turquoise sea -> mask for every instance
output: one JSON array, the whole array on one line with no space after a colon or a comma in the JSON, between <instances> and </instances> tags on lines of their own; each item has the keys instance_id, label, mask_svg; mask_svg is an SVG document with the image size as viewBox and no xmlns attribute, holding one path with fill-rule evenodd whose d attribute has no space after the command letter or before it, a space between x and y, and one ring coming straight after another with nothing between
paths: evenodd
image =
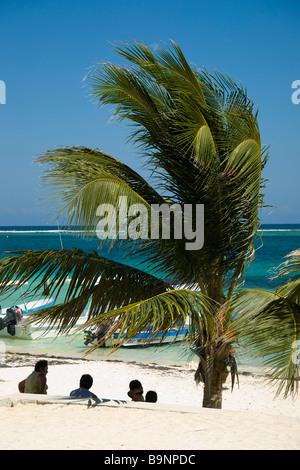
<instances>
[{"instance_id":1,"label":"turquoise sea","mask_svg":"<svg viewBox=\"0 0 300 470\"><path fill-rule=\"evenodd\" d=\"M255 259L247 270L244 282L244 288L258 288L273 289L276 285L274 280L271 280L272 270L284 261L284 257L293 250L300 248L300 224L295 225L262 225L261 230L262 240L257 240L257 249ZM34 249L38 250L63 248L68 249L75 247L91 252L91 248L97 249L99 245L99 240L84 239L79 233L75 231L68 233L52 227L21 226L9 227L0 227L0 258L4 258L6 251ZM143 362L172 365L182 365L195 358L189 355L182 346L177 344L158 348L151 347L138 349L129 349L121 348L108 356L110 351L106 349L99 349L87 357L91 359L102 359ZM35 354L74 357L82 357L86 350L81 336L49 338L40 338L33 341L16 339L15 337L0 340L5 342L6 351L11 352L30 353ZM1 308L7 308L13 305L33 300L27 293L19 291L6 298L0 298ZM114 250L114 259L121 260L123 255L121 250ZM133 264L140 268L142 260L133 258ZM107 250L103 249L103 255L112 256Z\"/></svg>"}]
</instances>

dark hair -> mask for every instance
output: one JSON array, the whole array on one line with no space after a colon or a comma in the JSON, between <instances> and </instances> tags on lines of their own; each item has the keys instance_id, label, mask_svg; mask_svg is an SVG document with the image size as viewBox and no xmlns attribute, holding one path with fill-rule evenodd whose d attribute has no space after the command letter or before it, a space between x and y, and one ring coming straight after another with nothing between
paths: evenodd
<instances>
[{"instance_id":1,"label":"dark hair","mask_svg":"<svg viewBox=\"0 0 300 470\"><path fill-rule=\"evenodd\" d=\"M80 383L80 387L86 388L88 389L92 386L93 382L93 378L89 374L85 374L81 376Z\"/></svg>"},{"instance_id":2,"label":"dark hair","mask_svg":"<svg viewBox=\"0 0 300 470\"><path fill-rule=\"evenodd\" d=\"M132 380L129 384L129 389L132 390L139 388L142 388L142 385L140 381L138 380Z\"/></svg>"},{"instance_id":3,"label":"dark hair","mask_svg":"<svg viewBox=\"0 0 300 470\"><path fill-rule=\"evenodd\" d=\"M157 402L157 393L154 391L151 390L146 393L145 401L148 402Z\"/></svg>"},{"instance_id":4,"label":"dark hair","mask_svg":"<svg viewBox=\"0 0 300 470\"><path fill-rule=\"evenodd\" d=\"M48 366L48 361L46 360L39 360L35 365L35 369L33 369L37 372L38 372L42 371L40 370L43 369Z\"/></svg>"}]
</instances>

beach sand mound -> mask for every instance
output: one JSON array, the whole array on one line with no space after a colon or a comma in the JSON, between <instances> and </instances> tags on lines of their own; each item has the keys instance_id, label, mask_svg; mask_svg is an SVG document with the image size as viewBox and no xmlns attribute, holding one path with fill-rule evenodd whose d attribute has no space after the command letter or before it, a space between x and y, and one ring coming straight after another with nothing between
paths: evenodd
<instances>
[{"instance_id":1,"label":"beach sand mound","mask_svg":"<svg viewBox=\"0 0 300 470\"><path fill-rule=\"evenodd\" d=\"M299 420L288 417L249 412L242 412L222 410L203 410L195 415L181 412L105 406L90 408L85 406L52 404L41 405L33 404L19 404L14 407L0 408L1 425L5 432L5 440L1 440L0 449L15 449L78 450L82 449L89 450L204 450L216 449L237 450L243 449L298 450L300 444L299 433L300 427ZM18 432L19 439L14 438Z\"/></svg>"}]
</instances>

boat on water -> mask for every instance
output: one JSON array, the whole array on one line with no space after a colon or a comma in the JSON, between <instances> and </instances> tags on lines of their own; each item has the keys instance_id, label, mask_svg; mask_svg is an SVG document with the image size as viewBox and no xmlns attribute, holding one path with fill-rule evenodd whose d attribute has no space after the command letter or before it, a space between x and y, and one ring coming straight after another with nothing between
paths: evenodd
<instances>
[{"instance_id":1,"label":"boat on water","mask_svg":"<svg viewBox=\"0 0 300 470\"><path fill-rule=\"evenodd\" d=\"M124 333L120 335L120 331L118 330L108 337L105 341L100 343L99 347L108 348L116 347L121 341L121 347L130 348L136 348L154 346L162 344L164 345L170 343L183 342L190 328L188 321L183 328L171 328L165 332L154 332L151 328L149 329L143 330L137 334L131 337L122 343L125 335ZM108 332L109 328L105 325L95 331L89 330L84 331L83 339L85 345L101 341Z\"/></svg>"},{"instance_id":2,"label":"boat on water","mask_svg":"<svg viewBox=\"0 0 300 470\"><path fill-rule=\"evenodd\" d=\"M0 308L0 337L8 337L18 339L34 340L43 337L57 337L57 328L49 328L47 322L43 325L28 322L28 314L54 305L56 299L52 298L44 298L6 308ZM119 329L115 331L104 341L102 341L100 347L110 348L115 347L121 342L121 347L132 348L153 346L184 341L189 330L189 322L187 321L184 327L171 328L164 332L158 332L150 327L122 342L126 333L121 334ZM78 333L80 329L84 331L83 338L85 346L86 345L100 341L112 325L100 325L93 330L83 330L89 319L89 308L82 313L77 322L67 334L70 335ZM12 281L11 284L18 284L20 281ZM65 283L70 283L72 279L67 279Z\"/></svg>"},{"instance_id":3,"label":"boat on water","mask_svg":"<svg viewBox=\"0 0 300 470\"><path fill-rule=\"evenodd\" d=\"M42 326L34 323L28 323L28 314L54 305L56 299L50 298L44 298L15 306L0 309L0 337L8 337L16 339L34 340L43 337L53 337L57 336L57 330L54 328L50 330L47 324ZM144 330L125 341L121 346L127 348L132 348L152 346L183 341L190 327L187 322L183 328L172 328L165 332L154 332L150 329ZM91 343L98 342L107 333L110 326L101 326L95 330L85 330L83 336L84 344L87 345ZM125 334L120 335L120 330L116 330L111 336L102 343L100 347L109 348L117 346L124 338ZM82 314L77 323L68 334L78 333L78 328L83 328L88 319L88 310Z\"/></svg>"},{"instance_id":4,"label":"boat on water","mask_svg":"<svg viewBox=\"0 0 300 470\"><path fill-rule=\"evenodd\" d=\"M0 337L7 337L19 339L35 339L41 336L48 327L41 327L34 324L28 324L28 314L54 305L55 299L51 298L45 298L43 299L36 300L26 303L17 305L7 308L0 309Z\"/></svg>"}]
</instances>

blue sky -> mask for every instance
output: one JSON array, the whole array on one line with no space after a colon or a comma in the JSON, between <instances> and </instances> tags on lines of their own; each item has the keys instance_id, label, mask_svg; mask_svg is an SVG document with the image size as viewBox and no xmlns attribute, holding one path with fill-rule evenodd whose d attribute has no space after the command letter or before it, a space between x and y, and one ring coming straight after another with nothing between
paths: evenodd
<instances>
[{"instance_id":1,"label":"blue sky","mask_svg":"<svg viewBox=\"0 0 300 470\"><path fill-rule=\"evenodd\" d=\"M119 57L112 51L112 45L119 41L139 40L151 46L173 40L178 43L189 61L201 67L220 70L247 86L248 94L259 109L259 121L263 145L270 145L270 158L263 176L269 179L266 202L276 207L262 211L263 223L300 223L299 177L300 173L300 106L292 103L292 82L300 79L300 3L296 1L198 1L117 0L110 2L88 0L60 1L0 0L0 79L6 84L6 104L0 104L0 158L1 180L0 225L46 225L49 218L42 210L39 200L42 194L39 178L41 168L33 163L34 157L47 150L60 146L83 145L104 150L138 170L143 171L142 162L134 148L126 142L128 128L110 122L111 109L97 107L92 103L82 82L89 68L97 62L104 60L119 62Z\"/></svg>"}]
</instances>

